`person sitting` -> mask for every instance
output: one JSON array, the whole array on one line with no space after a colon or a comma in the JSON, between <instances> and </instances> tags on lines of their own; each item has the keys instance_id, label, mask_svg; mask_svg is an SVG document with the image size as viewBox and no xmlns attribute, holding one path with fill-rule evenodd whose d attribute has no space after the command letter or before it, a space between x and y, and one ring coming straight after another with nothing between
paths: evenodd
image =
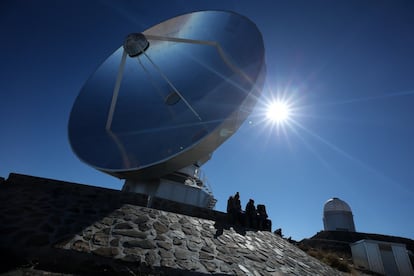
<instances>
[{"instance_id":1,"label":"person sitting","mask_svg":"<svg viewBox=\"0 0 414 276\"><path fill-rule=\"evenodd\" d=\"M283 238L282 231L282 230L283 229L279 228L275 230L274 233L274 234L279 236Z\"/></svg>"}]
</instances>

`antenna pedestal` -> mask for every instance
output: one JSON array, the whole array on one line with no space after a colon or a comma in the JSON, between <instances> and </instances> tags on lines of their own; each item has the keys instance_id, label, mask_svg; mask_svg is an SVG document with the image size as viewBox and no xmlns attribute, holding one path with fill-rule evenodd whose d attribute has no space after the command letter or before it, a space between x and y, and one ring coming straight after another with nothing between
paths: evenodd
<instances>
[{"instance_id":1,"label":"antenna pedestal","mask_svg":"<svg viewBox=\"0 0 414 276\"><path fill-rule=\"evenodd\" d=\"M152 199L157 198L165 199L176 202L195 206L203 208L213 209L217 200L214 197L211 191L208 187L204 177L203 181L200 177L201 173L200 168L196 165L191 165L173 173L164 176L157 179L145 180L135 181L137 180L126 180L122 189L124 192L131 192L148 195L149 197L147 207L151 207Z\"/></svg>"}]
</instances>

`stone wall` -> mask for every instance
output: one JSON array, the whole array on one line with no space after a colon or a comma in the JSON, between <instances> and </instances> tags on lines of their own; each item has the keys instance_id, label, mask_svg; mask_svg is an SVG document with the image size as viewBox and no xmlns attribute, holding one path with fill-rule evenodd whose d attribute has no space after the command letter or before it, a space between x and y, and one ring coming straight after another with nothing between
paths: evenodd
<instances>
[{"instance_id":1,"label":"stone wall","mask_svg":"<svg viewBox=\"0 0 414 276\"><path fill-rule=\"evenodd\" d=\"M135 275L193 275L216 274L249 275L341 275L339 272L325 265L273 233L235 227L226 223L226 214L220 212L193 207L157 199L152 202L157 209L146 207L148 199L144 195L125 193L119 191L35 177L12 174L0 187L0 251L9 253L2 263L1 272L21 266L30 265L43 270L83 275L100 274Z\"/></svg>"}]
</instances>

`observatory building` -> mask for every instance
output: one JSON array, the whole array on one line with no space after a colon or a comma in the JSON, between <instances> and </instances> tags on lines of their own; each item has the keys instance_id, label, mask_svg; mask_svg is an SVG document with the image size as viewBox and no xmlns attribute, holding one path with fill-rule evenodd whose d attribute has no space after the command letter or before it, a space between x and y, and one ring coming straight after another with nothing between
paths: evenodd
<instances>
[{"instance_id":1,"label":"observatory building","mask_svg":"<svg viewBox=\"0 0 414 276\"><path fill-rule=\"evenodd\" d=\"M344 231L355 232L355 227L353 219L353 215L350 206L344 201L335 197L330 199L325 203L324 208L323 218L324 228L325 231Z\"/></svg>"}]
</instances>

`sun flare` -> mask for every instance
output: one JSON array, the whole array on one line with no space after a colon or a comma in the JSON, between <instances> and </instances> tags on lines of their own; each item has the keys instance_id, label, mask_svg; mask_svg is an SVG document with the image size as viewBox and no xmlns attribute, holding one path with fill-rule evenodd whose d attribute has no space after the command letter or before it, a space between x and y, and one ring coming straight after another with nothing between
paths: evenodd
<instances>
[{"instance_id":1,"label":"sun flare","mask_svg":"<svg viewBox=\"0 0 414 276\"><path fill-rule=\"evenodd\" d=\"M278 123L283 123L289 120L291 113L291 111L289 105L285 102L278 101L270 104L267 108L266 116L270 121Z\"/></svg>"}]
</instances>

